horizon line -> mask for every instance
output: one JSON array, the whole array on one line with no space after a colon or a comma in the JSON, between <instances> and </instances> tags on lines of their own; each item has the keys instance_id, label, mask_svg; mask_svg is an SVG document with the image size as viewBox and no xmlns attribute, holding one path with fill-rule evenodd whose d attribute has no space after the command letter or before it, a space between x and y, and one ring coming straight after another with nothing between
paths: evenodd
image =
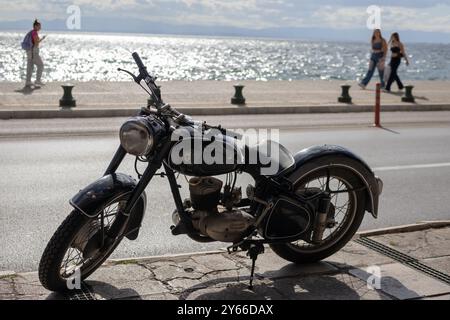
<instances>
[{"instance_id":1,"label":"horizon line","mask_svg":"<svg viewBox=\"0 0 450 320\"><path fill-rule=\"evenodd\" d=\"M364 40L356 39L355 40L343 39L317 38L317 39L297 37L281 36L280 37L274 36L235 34L237 35L215 34L187 33L183 34L171 32L159 33L153 33L142 31L128 31L120 32L116 31L82 30L63 30L56 28L51 28L49 29L44 29L44 31L67 34L99 34L123 36L129 35L142 36L152 36L161 37L165 36L182 37L194 37L217 38L242 39L254 39L278 41L294 41L317 42L333 42L356 43L364 43ZM408 43L419 44L437 44L448 45L450 44L450 40L441 42L433 41L408 41ZM6 28L0 28L0 32L27 32L28 29Z\"/></svg>"}]
</instances>

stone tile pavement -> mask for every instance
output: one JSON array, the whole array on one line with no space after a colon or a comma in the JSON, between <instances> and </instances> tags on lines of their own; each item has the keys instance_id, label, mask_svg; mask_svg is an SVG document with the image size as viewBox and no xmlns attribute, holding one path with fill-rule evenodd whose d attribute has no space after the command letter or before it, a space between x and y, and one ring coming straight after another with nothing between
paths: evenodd
<instances>
[{"instance_id":1,"label":"stone tile pavement","mask_svg":"<svg viewBox=\"0 0 450 320\"><path fill-rule=\"evenodd\" d=\"M267 248L265 254L259 256L256 264L255 279L253 291L248 288L251 262L244 252L230 254L224 251L124 260L110 260L92 275L82 286L82 290L63 295L49 292L40 285L36 272L18 274L4 271L0 273L0 299L80 299L207 300L349 300L363 300L450 299L450 284L415 269L409 265L400 262L388 254L384 254L355 241L351 241L347 246L334 255L321 262L308 265L295 265L281 259ZM423 227L417 228L409 228L379 235L358 235L354 240L363 237L373 240L384 248L392 249L407 255L414 261L430 267L444 275L450 275L450 227Z\"/></svg>"}]
</instances>

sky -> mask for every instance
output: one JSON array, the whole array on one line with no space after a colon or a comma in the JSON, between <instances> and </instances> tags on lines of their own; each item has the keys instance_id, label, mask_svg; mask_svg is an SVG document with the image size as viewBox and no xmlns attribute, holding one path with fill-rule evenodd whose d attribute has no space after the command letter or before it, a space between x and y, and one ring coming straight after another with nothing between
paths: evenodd
<instances>
[{"instance_id":1,"label":"sky","mask_svg":"<svg viewBox=\"0 0 450 320\"><path fill-rule=\"evenodd\" d=\"M146 32L166 30L175 33L188 26L197 28L188 28L186 32L199 30L203 33L225 33L229 30L233 30L233 34L246 33L263 36L268 33L263 30L278 30L271 34L290 37L297 30L321 30L323 35L335 38L351 35L360 36L362 32L369 33L366 24L368 17L367 9L371 4L381 7L381 29L417 34L418 40L429 38L436 39L442 38L450 40L450 0L429 0L425 1L413 0L370 0L202 0L74 0L70 1L44 0L0 0L0 29L10 29L20 26L36 17L48 22L50 27L54 27L51 21L64 21L68 18L67 8L72 5L79 6L81 14L81 31L120 31L121 26L125 31ZM162 30L160 26L166 26Z\"/></svg>"}]
</instances>

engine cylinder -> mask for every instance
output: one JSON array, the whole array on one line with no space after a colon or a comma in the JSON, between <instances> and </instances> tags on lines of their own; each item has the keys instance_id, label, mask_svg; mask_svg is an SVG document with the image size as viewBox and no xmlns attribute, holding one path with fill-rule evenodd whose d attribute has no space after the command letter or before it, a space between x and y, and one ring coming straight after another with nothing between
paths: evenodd
<instances>
[{"instance_id":1,"label":"engine cylinder","mask_svg":"<svg viewBox=\"0 0 450 320\"><path fill-rule=\"evenodd\" d=\"M223 182L217 178L209 177L194 177L189 180L190 198L192 203L192 207L197 210L214 210L217 206L219 202L220 198L220 192L222 188Z\"/></svg>"}]
</instances>

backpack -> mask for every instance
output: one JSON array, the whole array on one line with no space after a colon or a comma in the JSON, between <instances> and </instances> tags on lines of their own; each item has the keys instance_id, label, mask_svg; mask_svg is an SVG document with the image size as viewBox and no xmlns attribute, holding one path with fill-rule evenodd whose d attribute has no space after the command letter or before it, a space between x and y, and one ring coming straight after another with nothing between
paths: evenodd
<instances>
[{"instance_id":1,"label":"backpack","mask_svg":"<svg viewBox=\"0 0 450 320\"><path fill-rule=\"evenodd\" d=\"M33 47L32 35L32 31L31 31L27 33L23 40L21 44L22 49L25 50L31 50Z\"/></svg>"}]
</instances>

